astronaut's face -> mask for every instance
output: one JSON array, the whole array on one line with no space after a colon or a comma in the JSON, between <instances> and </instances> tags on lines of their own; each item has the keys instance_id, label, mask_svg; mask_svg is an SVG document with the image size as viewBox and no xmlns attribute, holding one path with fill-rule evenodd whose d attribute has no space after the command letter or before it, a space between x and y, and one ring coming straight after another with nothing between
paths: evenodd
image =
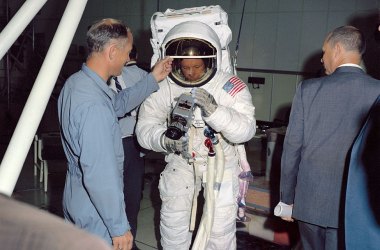
<instances>
[{"instance_id":1,"label":"astronaut's face","mask_svg":"<svg viewBox=\"0 0 380 250\"><path fill-rule=\"evenodd\" d=\"M181 65L181 69L182 73L187 81L192 82L198 81L205 74L206 70L205 65L203 60L198 58L189 58L185 59L182 59L180 63Z\"/></svg>"}]
</instances>

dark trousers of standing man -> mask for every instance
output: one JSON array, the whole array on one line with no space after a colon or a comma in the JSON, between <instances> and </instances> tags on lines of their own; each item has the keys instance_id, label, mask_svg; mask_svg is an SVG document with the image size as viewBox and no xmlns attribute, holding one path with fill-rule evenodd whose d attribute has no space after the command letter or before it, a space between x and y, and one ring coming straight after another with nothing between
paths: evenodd
<instances>
[{"instance_id":1,"label":"dark trousers of standing man","mask_svg":"<svg viewBox=\"0 0 380 250\"><path fill-rule=\"evenodd\" d=\"M124 196L126 207L126 212L129 223L131 227L131 232L135 240L136 239L137 223L138 212L139 212L142 195L143 184L144 174L144 160L140 155L139 146L136 137L132 136L123 138L124 158ZM134 248L136 247L134 241Z\"/></svg>"},{"instance_id":2,"label":"dark trousers of standing man","mask_svg":"<svg viewBox=\"0 0 380 250\"><path fill-rule=\"evenodd\" d=\"M343 247L344 242L341 238L342 236L339 229L336 228L322 227L304 222L298 221L300 236L303 250L344 250L344 245Z\"/></svg>"}]
</instances>

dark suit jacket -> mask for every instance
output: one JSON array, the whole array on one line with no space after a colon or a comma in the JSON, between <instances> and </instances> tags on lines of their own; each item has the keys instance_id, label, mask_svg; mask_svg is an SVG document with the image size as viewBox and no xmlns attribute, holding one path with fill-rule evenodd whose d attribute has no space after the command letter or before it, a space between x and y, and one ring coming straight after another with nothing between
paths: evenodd
<instances>
[{"instance_id":1,"label":"dark suit jacket","mask_svg":"<svg viewBox=\"0 0 380 250\"><path fill-rule=\"evenodd\" d=\"M285 138L282 159L280 191L281 201L288 204L294 204L293 211L293 218L309 223L325 227L337 228L338 226L343 175L347 154L364 121L371 106L380 93L380 81L372 78L365 74L360 68L349 66L342 66L329 76L303 81L298 87L293 101L289 124Z\"/></svg>"},{"instance_id":2,"label":"dark suit jacket","mask_svg":"<svg viewBox=\"0 0 380 250\"><path fill-rule=\"evenodd\" d=\"M371 110L369 118L360 133L354 144L351 155L351 159L349 167L346 196L345 217L345 237L347 250L354 249L380 249L380 197L379 193L380 187L380 95Z\"/></svg>"}]
</instances>

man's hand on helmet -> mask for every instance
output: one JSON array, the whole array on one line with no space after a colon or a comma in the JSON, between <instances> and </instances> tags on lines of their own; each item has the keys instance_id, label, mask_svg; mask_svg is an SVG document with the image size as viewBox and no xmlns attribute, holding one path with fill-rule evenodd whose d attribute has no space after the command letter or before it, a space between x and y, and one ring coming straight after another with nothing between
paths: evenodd
<instances>
[{"instance_id":1,"label":"man's hand on helmet","mask_svg":"<svg viewBox=\"0 0 380 250\"><path fill-rule=\"evenodd\" d=\"M201 88L193 88L191 91L192 97L194 98L194 102L201 108L203 116L208 117L216 110L218 105L217 104L214 98L210 93L205 90Z\"/></svg>"},{"instance_id":2,"label":"man's hand on helmet","mask_svg":"<svg viewBox=\"0 0 380 250\"><path fill-rule=\"evenodd\" d=\"M172 65L173 59L168 57L158 61L154 66L152 70L152 74L156 81L159 82L166 78L168 75L172 70Z\"/></svg>"}]
</instances>

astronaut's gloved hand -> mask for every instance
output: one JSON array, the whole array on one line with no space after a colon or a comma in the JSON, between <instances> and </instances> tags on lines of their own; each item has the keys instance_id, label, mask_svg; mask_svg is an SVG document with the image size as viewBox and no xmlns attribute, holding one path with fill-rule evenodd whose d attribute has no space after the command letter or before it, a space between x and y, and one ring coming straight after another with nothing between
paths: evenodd
<instances>
[{"instance_id":1,"label":"astronaut's gloved hand","mask_svg":"<svg viewBox=\"0 0 380 250\"><path fill-rule=\"evenodd\" d=\"M205 90L201 88L193 88L191 91L192 97L194 98L194 102L201 108L203 116L208 117L216 110L218 105L217 104L214 98L210 93Z\"/></svg>"},{"instance_id":2,"label":"astronaut's gloved hand","mask_svg":"<svg viewBox=\"0 0 380 250\"><path fill-rule=\"evenodd\" d=\"M171 153L182 154L186 159L189 155L188 148L188 142L189 144L188 137L186 135L177 140L170 139L169 137L165 136L165 133L164 133L161 138L162 147L169 153Z\"/></svg>"}]
</instances>

